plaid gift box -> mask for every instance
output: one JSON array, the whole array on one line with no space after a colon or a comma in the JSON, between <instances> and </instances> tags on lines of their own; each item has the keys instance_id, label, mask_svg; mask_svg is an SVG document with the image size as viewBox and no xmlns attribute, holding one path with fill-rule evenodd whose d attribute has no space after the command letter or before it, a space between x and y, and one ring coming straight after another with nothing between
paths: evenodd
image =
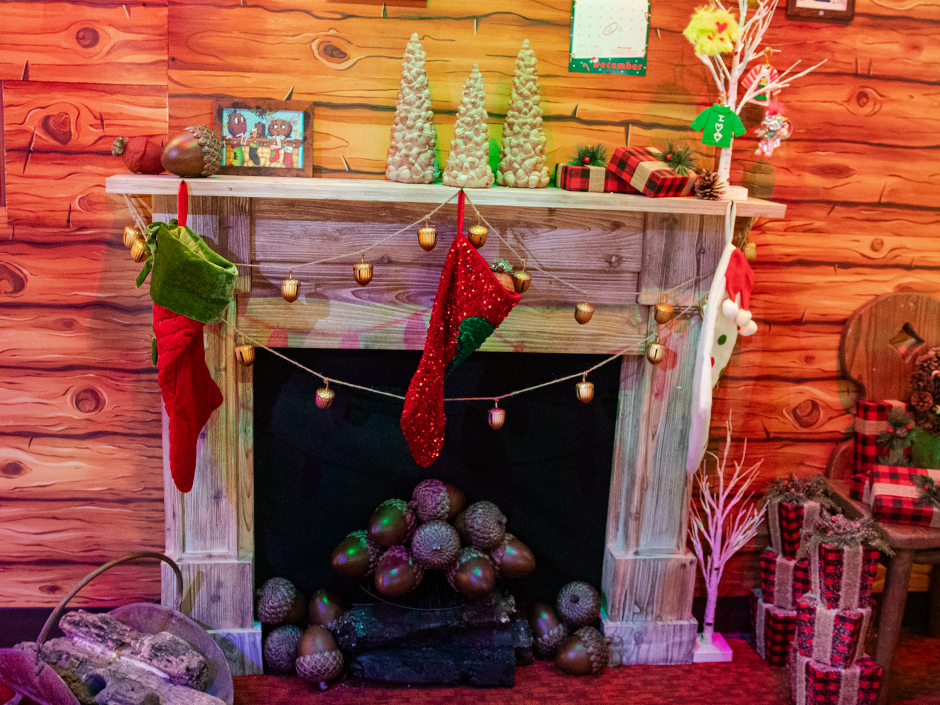
<instances>
[{"instance_id":1,"label":"plaid gift box","mask_svg":"<svg viewBox=\"0 0 940 705\"><path fill-rule=\"evenodd\" d=\"M800 546L801 534L802 529L812 529L820 513L820 506L818 502L810 501L804 503L796 502L783 502L778 499L768 502L767 515L772 547L777 553L789 559L795 559Z\"/></svg>"},{"instance_id":2,"label":"plaid gift box","mask_svg":"<svg viewBox=\"0 0 940 705\"><path fill-rule=\"evenodd\" d=\"M651 197L689 196L697 176L693 173L684 176L676 173L664 162L660 161L663 152L652 148L621 148L616 149L608 165L608 169L626 181L639 192Z\"/></svg>"},{"instance_id":3,"label":"plaid gift box","mask_svg":"<svg viewBox=\"0 0 940 705\"><path fill-rule=\"evenodd\" d=\"M870 475L875 465L883 462L879 457L879 450L884 450L877 445L877 437L880 432L889 429L888 416L894 410L910 413L911 407L903 402L892 400L884 401L859 401L856 405L854 470L854 474ZM911 448L906 448L905 455L910 456Z\"/></svg>"},{"instance_id":4,"label":"plaid gift box","mask_svg":"<svg viewBox=\"0 0 940 705\"><path fill-rule=\"evenodd\" d=\"M871 608L838 610L822 607L813 596L807 595L797 602L796 642L799 653L803 656L810 657L816 662L845 669L863 656L865 639L871 620Z\"/></svg>"},{"instance_id":5,"label":"plaid gift box","mask_svg":"<svg viewBox=\"0 0 940 705\"><path fill-rule=\"evenodd\" d=\"M563 190L589 192L639 193L630 184L608 169L604 167L557 164L556 169L556 185Z\"/></svg>"},{"instance_id":6,"label":"plaid gift box","mask_svg":"<svg viewBox=\"0 0 940 705\"><path fill-rule=\"evenodd\" d=\"M850 497L855 500L860 501L869 506L870 506L872 501L871 492L871 476L866 474L855 474L850 480Z\"/></svg>"},{"instance_id":7,"label":"plaid gift box","mask_svg":"<svg viewBox=\"0 0 940 705\"><path fill-rule=\"evenodd\" d=\"M865 655L848 668L839 668L819 663L794 652L791 656L791 679L792 697L797 705L868 705L876 702L881 685L883 670L869 656Z\"/></svg>"},{"instance_id":8,"label":"plaid gift box","mask_svg":"<svg viewBox=\"0 0 940 705\"><path fill-rule=\"evenodd\" d=\"M775 553L772 548L768 548L760 555L761 589L763 598L769 603L779 608L787 610L795 609L796 601L810 590L809 559L802 559L798 561L786 558Z\"/></svg>"},{"instance_id":9,"label":"plaid gift box","mask_svg":"<svg viewBox=\"0 0 940 705\"><path fill-rule=\"evenodd\" d=\"M871 505L873 518L880 521L932 528L940 528L940 511L932 503L924 503L921 507L921 491L913 482L914 476L925 475L940 483L940 470L929 470L925 469L876 465L871 476Z\"/></svg>"},{"instance_id":10,"label":"plaid gift box","mask_svg":"<svg viewBox=\"0 0 940 705\"><path fill-rule=\"evenodd\" d=\"M755 651L772 666L783 666L787 664L789 656L791 644L794 638L796 621L796 612L792 610L784 610L776 607L762 600L761 590L754 590L751 596L751 612Z\"/></svg>"},{"instance_id":11,"label":"plaid gift box","mask_svg":"<svg viewBox=\"0 0 940 705\"><path fill-rule=\"evenodd\" d=\"M871 603L871 591L877 571L879 551L868 546L860 546L844 548L823 543L816 554L812 555L810 569L812 592L827 609L852 609L869 607Z\"/></svg>"}]
</instances>

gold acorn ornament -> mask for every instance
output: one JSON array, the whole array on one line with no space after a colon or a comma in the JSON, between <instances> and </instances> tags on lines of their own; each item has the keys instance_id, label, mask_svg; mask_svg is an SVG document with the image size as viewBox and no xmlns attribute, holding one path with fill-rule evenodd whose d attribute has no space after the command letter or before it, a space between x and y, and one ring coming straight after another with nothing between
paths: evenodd
<instances>
[{"instance_id":1,"label":"gold acorn ornament","mask_svg":"<svg viewBox=\"0 0 940 705\"><path fill-rule=\"evenodd\" d=\"M300 281L292 277L292 270L289 270L289 277L281 282L281 294L285 301L289 303L296 301L299 296L300 286Z\"/></svg>"},{"instance_id":2,"label":"gold acorn ornament","mask_svg":"<svg viewBox=\"0 0 940 705\"><path fill-rule=\"evenodd\" d=\"M478 214L478 222L476 225L469 227L468 241L477 249L481 248L485 243L487 238L488 229L480 223L480 217Z\"/></svg>"},{"instance_id":3,"label":"gold acorn ornament","mask_svg":"<svg viewBox=\"0 0 940 705\"><path fill-rule=\"evenodd\" d=\"M657 341L648 344L646 352L646 356L649 362L654 365L660 364L663 360L665 356L665 347Z\"/></svg>"},{"instance_id":4,"label":"gold acorn ornament","mask_svg":"<svg viewBox=\"0 0 940 705\"><path fill-rule=\"evenodd\" d=\"M574 315L577 322L582 325L588 323L592 318L594 311L594 306L587 301L576 304L576 306Z\"/></svg>"},{"instance_id":5,"label":"gold acorn ornament","mask_svg":"<svg viewBox=\"0 0 940 705\"><path fill-rule=\"evenodd\" d=\"M505 418L505 410L498 408L498 400L494 400L494 407L489 410L488 421L490 426L495 430L501 429L504 424Z\"/></svg>"},{"instance_id":6,"label":"gold acorn ornament","mask_svg":"<svg viewBox=\"0 0 940 705\"><path fill-rule=\"evenodd\" d=\"M142 238L134 240L131 246L131 256L135 262L139 263L147 259L150 255L147 245L147 241Z\"/></svg>"},{"instance_id":7,"label":"gold acorn ornament","mask_svg":"<svg viewBox=\"0 0 940 705\"><path fill-rule=\"evenodd\" d=\"M247 368L253 364L255 357L255 350L253 345L243 344L235 347L235 356L238 362Z\"/></svg>"},{"instance_id":8,"label":"gold acorn ornament","mask_svg":"<svg viewBox=\"0 0 940 705\"><path fill-rule=\"evenodd\" d=\"M316 406L321 409L329 408L335 397L335 392L329 388L329 380L325 380L325 386L321 388L317 389L315 400Z\"/></svg>"},{"instance_id":9,"label":"gold acorn ornament","mask_svg":"<svg viewBox=\"0 0 940 705\"><path fill-rule=\"evenodd\" d=\"M752 262L756 260L757 256L757 251L756 244L752 242L747 242L744 246L743 250L747 261Z\"/></svg>"},{"instance_id":10,"label":"gold acorn ornament","mask_svg":"<svg viewBox=\"0 0 940 705\"><path fill-rule=\"evenodd\" d=\"M364 262L364 251L361 256L363 261L354 265L354 277L356 282L361 286L368 285L372 279L373 273L373 264Z\"/></svg>"},{"instance_id":11,"label":"gold acorn ornament","mask_svg":"<svg viewBox=\"0 0 940 705\"><path fill-rule=\"evenodd\" d=\"M588 403L593 399L594 393L594 385L586 380L586 373L583 374L582 380L576 384L576 393L578 400L584 403Z\"/></svg>"},{"instance_id":12,"label":"gold acorn ornament","mask_svg":"<svg viewBox=\"0 0 940 705\"><path fill-rule=\"evenodd\" d=\"M130 248L137 239L143 239L144 237L138 228L131 226L126 226L123 235L123 242L126 248Z\"/></svg>"},{"instance_id":13,"label":"gold acorn ornament","mask_svg":"<svg viewBox=\"0 0 940 705\"><path fill-rule=\"evenodd\" d=\"M426 218L426 225L418 230L418 240L420 247L426 251L432 251L436 245L437 240L436 229L429 224L429 220Z\"/></svg>"},{"instance_id":14,"label":"gold acorn ornament","mask_svg":"<svg viewBox=\"0 0 940 705\"><path fill-rule=\"evenodd\" d=\"M665 325L675 317L675 310L673 305L664 301L656 304L654 310L654 318L658 325Z\"/></svg>"},{"instance_id":15,"label":"gold acorn ornament","mask_svg":"<svg viewBox=\"0 0 940 705\"><path fill-rule=\"evenodd\" d=\"M525 260L522 261L522 270L517 272L512 272L513 283L515 292L521 294L527 291L531 283L531 275L525 271Z\"/></svg>"}]
</instances>

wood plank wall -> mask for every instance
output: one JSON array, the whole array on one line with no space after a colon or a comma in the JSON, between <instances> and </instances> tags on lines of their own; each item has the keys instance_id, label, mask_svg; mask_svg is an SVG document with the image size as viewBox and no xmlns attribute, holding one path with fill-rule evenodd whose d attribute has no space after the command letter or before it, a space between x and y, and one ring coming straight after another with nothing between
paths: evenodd
<instances>
[{"instance_id":1,"label":"wood plank wall","mask_svg":"<svg viewBox=\"0 0 940 705\"><path fill-rule=\"evenodd\" d=\"M697 0L653 0L647 78L566 73L570 0L519 0L510 6L496 0L431 0L428 9L301 0L148 0L143 2L31 0L2 3L5 40L0 47L4 123L6 204L0 211L0 532L3 546L0 607L50 605L88 569L123 551L163 547L159 398L154 370L149 366L150 304L131 282L137 270L119 241L129 216L122 199L104 194L103 178L124 168L108 151L117 134L165 137L192 123L209 122L212 99L229 97L310 100L315 106L315 175L381 178L405 45L413 31L424 41L443 162L449 146L462 84L475 61L483 73L493 137L506 114L515 54L526 37L538 55L550 163L567 159L578 143L646 145L674 139L699 143L687 125L717 94L681 33ZM847 27L787 21L780 9L767 36L778 68L828 59L824 66L783 93L782 100L797 132L769 161L755 158L751 135L737 140L732 180L748 184L753 195L787 203L784 221L758 222L751 237L759 246L752 309L762 330L743 342L717 392L712 440L723 439L723 420L731 418L736 443L748 438L751 457L764 459L761 483L779 475L817 473L850 424L853 393L840 379L836 354L840 328L850 312L876 294L908 290L940 295L940 251L936 246L940 216L940 115L936 76L940 74L940 1L857 0L855 21ZM158 570L144 566L101 578L86 591L88 605L158 596ZM756 546L734 563L722 586L725 594L744 594L755 584ZM743 115L748 128L760 122L759 110Z\"/></svg>"}]
</instances>

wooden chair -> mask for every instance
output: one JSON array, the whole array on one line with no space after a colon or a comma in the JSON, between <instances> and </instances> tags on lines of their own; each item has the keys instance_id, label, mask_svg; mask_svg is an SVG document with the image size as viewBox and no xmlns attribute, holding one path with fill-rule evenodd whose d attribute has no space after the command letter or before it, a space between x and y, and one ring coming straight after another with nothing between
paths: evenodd
<instances>
[{"instance_id":1,"label":"wooden chair","mask_svg":"<svg viewBox=\"0 0 940 705\"><path fill-rule=\"evenodd\" d=\"M855 311L843 327L839 349L839 361L842 373L858 386L858 398L873 400L893 399L904 400L910 396L909 379L917 357L931 347L940 346L940 302L922 294L903 293L879 296ZM913 563L932 564L930 584L931 591L930 630L932 636L940 636L940 530L883 524L895 553L888 565L878 625L878 640L874 658L884 669L885 675L879 703L889 702L890 669L894 650L897 644ZM848 481L853 471L854 455L854 439L839 444L828 460L826 474L847 514L857 516L868 513L866 507L848 497Z\"/></svg>"}]
</instances>

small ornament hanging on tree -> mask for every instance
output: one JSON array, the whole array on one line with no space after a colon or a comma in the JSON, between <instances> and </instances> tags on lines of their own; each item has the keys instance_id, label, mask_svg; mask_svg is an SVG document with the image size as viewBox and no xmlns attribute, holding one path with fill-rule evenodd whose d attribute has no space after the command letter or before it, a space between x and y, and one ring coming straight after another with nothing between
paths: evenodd
<instances>
[{"instance_id":1,"label":"small ornament hanging on tree","mask_svg":"<svg viewBox=\"0 0 940 705\"><path fill-rule=\"evenodd\" d=\"M391 181L406 183L432 183L436 169L436 136L433 123L433 114L428 80L425 67L425 53L420 43L418 33L413 33L405 52L400 88L396 103L396 115L392 128L387 160L386 178Z\"/></svg>"},{"instance_id":2,"label":"small ornament hanging on tree","mask_svg":"<svg viewBox=\"0 0 940 705\"><path fill-rule=\"evenodd\" d=\"M755 153L759 156L770 157L776 148L780 146L781 141L791 136L793 131L792 124L782 113L779 103L768 108L759 128L755 131L760 140Z\"/></svg>"},{"instance_id":3,"label":"small ornament hanging on tree","mask_svg":"<svg viewBox=\"0 0 940 705\"><path fill-rule=\"evenodd\" d=\"M496 176L497 183L502 186L524 188L541 188L547 186L549 179L548 171L545 165L545 149L546 139L543 132L542 110L540 105L539 84L536 66L537 61L533 50L529 48L529 41L525 40L517 58L509 108L503 130L499 165Z\"/></svg>"},{"instance_id":4,"label":"small ornament hanging on tree","mask_svg":"<svg viewBox=\"0 0 940 705\"><path fill-rule=\"evenodd\" d=\"M753 67L741 80L742 87L747 91L756 81L758 84L758 89L762 88L770 82L777 81L780 77L779 72L771 66L770 59L774 50L767 46L764 51L765 60L763 65ZM754 101L768 101L770 96L766 93L756 94L753 98Z\"/></svg>"},{"instance_id":5,"label":"small ornament hanging on tree","mask_svg":"<svg viewBox=\"0 0 940 705\"><path fill-rule=\"evenodd\" d=\"M721 200L721 196L725 189L725 185L719 176L718 172L707 169L703 169L698 172L698 178L694 185L694 191L697 198L704 200Z\"/></svg>"},{"instance_id":6,"label":"small ornament hanging on tree","mask_svg":"<svg viewBox=\"0 0 940 705\"><path fill-rule=\"evenodd\" d=\"M493 185L494 175L489 166L489 135L486 123L488 115L484 105L485 99L482 76L476 64L464 85L462 101L458 111L454 138L451 143L451 149L442 179L445 185L461 188L487 188Z\"/></svg>"},{"instance_id":7,"label":"small ornament hanging on tree","mask_svg":"<svg viewBox=\"0 0 940 705\"><path fill-rule=\"evenodd\" d=\"M706 6L700 7L695 10L687 27L683 32L683 36L692 43L696 55L713 56L731 52L734 48L734 43L741 37L741 30L737 18L722 7L713 4Z\"/></svg>"}]
</instances>

